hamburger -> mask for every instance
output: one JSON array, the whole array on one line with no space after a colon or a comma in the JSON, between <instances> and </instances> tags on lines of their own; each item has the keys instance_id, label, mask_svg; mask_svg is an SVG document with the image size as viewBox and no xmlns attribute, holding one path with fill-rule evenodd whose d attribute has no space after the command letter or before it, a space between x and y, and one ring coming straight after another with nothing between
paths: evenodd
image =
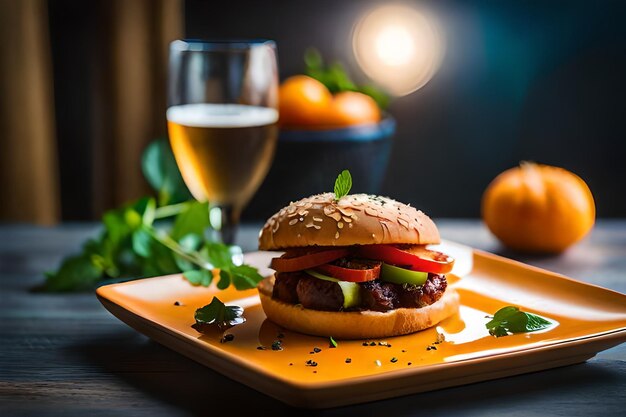
<instances>
[{"instance_id":1,"label":"hamburger","mask_svg":"<svg viewBox=\"0 0 626 417\"><path fill-rule=\"evenodd\" d=\"M260 233L259 246L260 250L284 251L284 255L272 259L271 266L277 273L258 284L262 307L268 319L285 328L307 334L347 339L380 338L408 334L431 327L457 312L459 307L458 293L448 287L445 274L451 271L454 261L450 256L428 249L426 245L440 243L440 235L434 222L422 212L410 206L385 197L362 194L346 195L339 198L333 192L313 196L291 203L269 218Z\"/></svg>"}]
</instances>

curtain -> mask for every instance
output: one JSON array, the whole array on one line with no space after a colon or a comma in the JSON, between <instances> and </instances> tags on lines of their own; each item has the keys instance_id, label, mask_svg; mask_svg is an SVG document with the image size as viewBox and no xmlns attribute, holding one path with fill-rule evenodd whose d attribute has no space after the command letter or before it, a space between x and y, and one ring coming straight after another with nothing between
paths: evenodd
<instances>
[{"instance_id":1,"label":"curtain","mask_svg":"<svg viewBox=\"0 0 626 417\"><path fill-rule=\"evenodd\" d=\"M53 78L54 58L63 54L51 54L48 24L48 2L44 0L0 0L0 85L0 126L3 135L0 139L0 177L4 200L0 207L0 221L14 221L50 224L60 220L66 206L88 199L86 218L98 218L104 211L147 193L148 189L141 173L140 159L142 150L149 141L166 133L166 72L169 41L183 37L183 0L99 0L91 3L96 11L91 18L77 13L58 13L60 9L75 7L78 12L85 5L79 2L48 0L57 12L49 15L54 18L90 19L89 34L74 33L68 38L90 35L94 45L80 56L70 57L79 70L88 73L89 85L78 86L58 73ZM56 100L63 103L63 117L57 120L56 129L53 91L62 92L72 88L87 88L86 100L79 102ZM84 117L89 126L84 128L63 129L74 120ZM72 189L72 178L78 175L88 179ZM90 141L76 151L70 149L77 141ZM67 134L68 130L77 137L69 141L57 136ZM72 43L55 48L73 48ZM51 21L58 27L65 22ZM67 164L76 164L68 170Z\"/></svg>"},{"instance_id":2,"label":"curtain","mask_svg":"<svg viewBox=\"0 0 626 417\"><path fill-rule=\"evenodd\" d=\"M0 0L0 181L2 196L0 207L0 221L36 222L42 224L51 224L59 219L59 190L54 133L54 118L50 52L47 29L47 5L45 0Z\"/></svg>"},{"instance_id":3,"label":"curtain","mask_svg":"<svg viewBox=\"0 0 626 417\"><path fill-rule=\"evenodd\" d=\"M94 185L94 209L97 216L110 207L117 206L147 193L148 189L141 173L140 159L142 151L149 141L166 135L165 111L166 107L166 74L169 42L183 36L183 6L181 0L117 0L104 2L104 14L109 16L106 36L108 49L102 76L102 84L100 126L96 133ZM96 155L107 155L103 159Z\"/></svg>"}]
</instances>

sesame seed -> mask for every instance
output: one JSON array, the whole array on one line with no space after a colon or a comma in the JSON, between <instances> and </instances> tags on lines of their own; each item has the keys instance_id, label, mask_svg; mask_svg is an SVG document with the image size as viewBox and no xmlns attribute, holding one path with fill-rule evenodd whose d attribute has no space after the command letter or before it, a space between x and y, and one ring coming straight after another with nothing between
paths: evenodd
<instances>
[{"instance_id":1,"label":"sesame seed","mask_svg":"<svg viewBox=\"0 0 626 417\"><path fill-rule=\"evenodd\" d=\"M335 239L338 239L339 237L339 232L337 231L335 235Z\"/></svg>"},{"instance_id":2,"label":"sesame seed","mask_svg":"<svg viewBox=\"0 0 626 417\"><path fill-rule=\"evenodd\" d=\"M382 366L382 364L380 360L376 360L375 362L376 366L380 366L378 367Z\"/></svg>"},{"instance_id":3,"label":"sesame seed","mask_svg":"<svg viewBox=\"0 0 626 417\"><path fill-rule=\"evenodd\" d=\"M291 220L290 220L288 224L291 226L295 225L298 221L298 219L293 219Z\"/></svg>"},{"instance_id":4,"label":"sesame seed","mask_svg":"<svg viewBox=\"0 0 626 417\"><path fill-rule=\"evenodd\" d=\"M344 224L342 222L338 222L337 225L338 228L341 229L343 228Z\"/></svg>"}]
</instances>

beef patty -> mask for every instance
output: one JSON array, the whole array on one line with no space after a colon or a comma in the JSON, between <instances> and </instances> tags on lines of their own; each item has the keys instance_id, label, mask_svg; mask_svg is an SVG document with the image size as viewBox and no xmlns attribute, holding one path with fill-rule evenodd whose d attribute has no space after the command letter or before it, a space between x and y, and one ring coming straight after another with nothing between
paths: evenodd
<instances>
[{"instance_id":1,"label":"beef patty","mask_svg":"<svg viewBox=\"0 0 626 417\"><path fill-rule=\"evenodd\" d=\"M378 280L371 281L358 284L360 288L361 304L349 310L365 310L386 311L402 307L409 308L416 308L428 306L440 299L447 287L445 275L431 274L423 285L396 284ZM339 311L343 309L343 293L337 283L318 279L303 272L292 272L288 273L277 273L273 291L273 298L291 304L302 304L304 308L329 311Z\"/></svg>"}]
</instances>

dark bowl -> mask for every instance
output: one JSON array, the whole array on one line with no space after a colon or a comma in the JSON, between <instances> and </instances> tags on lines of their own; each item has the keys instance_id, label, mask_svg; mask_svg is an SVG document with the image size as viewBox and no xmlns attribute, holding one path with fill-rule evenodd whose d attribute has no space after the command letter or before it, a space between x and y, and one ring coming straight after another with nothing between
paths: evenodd
<instances>
[{"instance_id":1,"label":"dark bowl","mask_svg":"<svg viewBox=\"0 0 626 417\"><path fill-rule=\"evenodd\" d=\"M377 194L383 181L391 149L392 138L395 131L396 122L391 116L387 116L377 124L362 125L330 130L281 130L274 160L267 177L245 211L244 218L250 220L260 220L265 219L292 201L314 194L333 191L334 180L343 169L349 169L353 179L352 193L362 193Z\"/></svg>"}]
</instances>

